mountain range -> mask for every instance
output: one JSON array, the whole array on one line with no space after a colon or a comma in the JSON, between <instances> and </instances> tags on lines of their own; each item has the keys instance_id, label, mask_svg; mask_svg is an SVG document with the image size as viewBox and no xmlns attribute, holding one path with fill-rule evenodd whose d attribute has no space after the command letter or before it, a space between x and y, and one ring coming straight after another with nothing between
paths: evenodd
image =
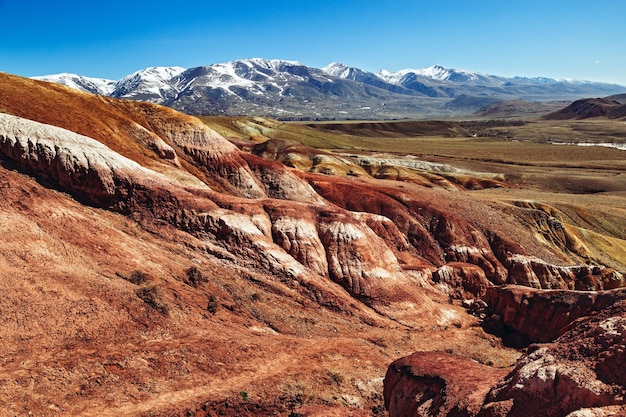
<instances>
[{"instance_id":1,"label":"mountain range","mask_svg":"<svg viewBox=\"0 0 626 417\"><path fill-rule=\"evenodd\" d=\"M368 119L454 116L468 114L496 101L507 100L528 100L533 101L574 100L586 97L604 96L626 92L626 86L594 82L536 77L504 77L448 68L438 65L423 69L407 69L395 72L384 70L374 73L337 63L332 63L323 68L315 68L293 61L252 58L185 69L180 67L150 67L126 76L117 81L65 73L32 78L62 84L87 92L113 97L158 103L192 115L249 115L268 116L280 119Z\"/></svg>"}]
</instances>

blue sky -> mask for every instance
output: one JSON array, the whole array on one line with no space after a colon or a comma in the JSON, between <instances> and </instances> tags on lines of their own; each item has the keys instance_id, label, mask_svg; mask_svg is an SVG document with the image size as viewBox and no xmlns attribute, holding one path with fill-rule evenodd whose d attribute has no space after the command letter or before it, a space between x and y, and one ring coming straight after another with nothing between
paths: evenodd
<instances>
[{"instance_id":1,"label":"blue sky","mask_svg":"<svg viewBox=\"0 0 626 417\"><path fill-rule=\"evenodd\" d=\"M44 75L67 72L88 76L115 79L150 66L181 66L186 68L252 57L293 60L318 68L335 61L374 72L384 69L395 71L407 68L422 68L437 64L449 67L505 76L538 76L581 79L626 84L626 2L622 0L585 1L535 0L514 1L504 0L427 1L415 0L296 0L236 1L220 0L150 1L114 0L103 2L0 0L0 71L25 76Z\"/></svg>"}]
</instances>

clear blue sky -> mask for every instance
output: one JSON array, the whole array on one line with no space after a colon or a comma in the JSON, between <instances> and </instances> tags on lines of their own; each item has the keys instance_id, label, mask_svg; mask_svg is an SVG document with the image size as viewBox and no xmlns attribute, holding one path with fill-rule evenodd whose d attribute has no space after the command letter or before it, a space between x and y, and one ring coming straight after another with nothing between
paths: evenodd
<instances>
[{"instance_id":1,"label":"clear blue sky","mask_svg":"<svg viewBox=\"0 0 626 417\"><path fill-rule=\"evenodd\" d=\"M435 64L504 76L540 76L581 79L626 84L626 0L583 1L577 0L454 0L448 1L428 0L289 0L243 1L221 0L148 1L114 0L96 2L80 1L0 0L0 71L26 76L71 72L87 76L115 79L150 66L181 66L186 68L252 57L293 60L318 68L335 61L374 72L384 69L424 68Z\"/></svg>"}]
</instances>

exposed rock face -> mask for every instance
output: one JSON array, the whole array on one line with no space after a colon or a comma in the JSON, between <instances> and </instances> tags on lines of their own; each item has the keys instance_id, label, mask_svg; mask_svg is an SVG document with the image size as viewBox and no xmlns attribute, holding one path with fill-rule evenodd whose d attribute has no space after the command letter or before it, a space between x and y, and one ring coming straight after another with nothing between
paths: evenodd
<instances>
[{"instance_id":1,"label":"exposed rock face","mask_svg":"<svg viewBox=\"0 0 626 417\"><path fill-rule=\"evenodd\" d=\"M461 299L470 299L479 298L483 296L491 284L486 277L483 269L476 265L467 263L451 262L433 271L432 279L438 286L443 291L449 294L452 298Z\"/></svg>"},{"instance_id":2,"label":"exposed rock face","mask_svg":"<svg viewBox=\"0 0 626 417\"><path fill-rule=\"evenodd\" d=\"M558 290L550 291L539 290L526 287L510 285L502 288L488 288L484 298L492 312L498 316L502 324L510 331L514 331L527 337L530 342L549 342L555 340L569 324L580 318L588 316L603 310L620 300L626 299L626 290L622 289L599 292L586 292Z\"/></svg>"},{"instance_id":3,"label":"exposed rock face","mask_svg":"<svg viewBox=\"0 0 626 417\"><path fill-rule=\"evenodd\" d=\"M306 183L280 166L265 163L261 165L262 178L282 191L280 196L318 203L312 206L293 201L285 202L272 199L255 201L204 190L187 189L174 181L116 153L97 141L59 128L1 113L0 125L1 151L10 158L44 177L58 182L60 186L87 198L91 203L125 213L142 222L161 220L198 236L211 235L233 253L243 255L251 264L264 265L271 270L313 283L311 273L327 276L354 296L365 300L384 299L389 286L408 281L402 274L396 258L379 237L356 215L338 208L319 206L321 200ZM236 172L228 178L233 190L255 190L241 178L249 178L252 184L259 184L245 161L233 165L222 159L228 152L218 146L220 141L208 135L191 135L194 148L205 155L203 161L211 160L212 166L221 166L220 171ZM317 283L318 290L342 293L338 288L322 290L324 284ZM210 156L215 147L217 156Z\"/></svg>"},{"instance_id":4,"label":"exposed rock face","mask_svg":"<svg viewBox=\"0 0 626 417\"><path fill-rule=\"evenodd\" d=\"M398 360L390 365L385 380L385 404L390 413L390 417L409 416L440 416L519 417L532 415L553 416L620 415L626 405L626 301L612 297L613 302L601 310L572 322L564 333L552 343L541 345L532 345L510 373L500 380L503 371L477 364L466 358L422 352ZM494 384L490 390L484 386ZM596 307L602 303L596 300Z\"/></svg>"},{"instance_id":5,"label":"exposed rock face","mask_svg":"<svg viewBox=\"0 0 626 417\"><path fill-rule=\"evenodd\" d=\"M385 405L391 417L446 416L474 416L480 409L486 395L492 386L506 374L506 370L498 369L483 365L465 358L441 352L419 352L407 357L396 360L389 367L385 377L384 386Z\"/></svg>"},{"instance_id":6,"label":"exposed rock face","mask_svg":"<svg viewBox=\"0 0 626 417\"><path fill-rule=\"evenodd\" d=\"M620 417L626 414L626 406L608 406L606 407L602 407L586 408L577 410L567 415L566 417Z\"/></svg>"},{"instance_id":7,"label":"exposed rock face","mask_svg":"<svg viewBox=\"0 0 626 417\"><path fill-rule=\"evenodd\" d=\"M64 188L71 190L89 198L92 202L106 206L114 203L120 198L120 194L128 193L121 187L130 186L132 179L142 177L155 183L167 183L166 178L144 168L137 163L116 153L98 141L54 126L40 124L21 118L0 113L0 148L3 153L21 165L32 170L36 173L54 181Z\"/></svg>"},{"instance_id":8,"label":"exposed rock face","mask_svg":"<svg viewBox=\"0 0 626 417\"><path fill-rule=\"evenodd\" d=\"M517 416L538 415L555 416L564 415L585 408L597 408L613 406L625 407L626 401L626 303L622 300L607 308L575 323L553 343L546 345L533 345L529 351L518 363L512 372L492 389L479 416Z\"/></svg>"},{"instance_id":9,"label":"exposed rock face","mask_svg":"<svg viewBox=\"0 0 626 417\"><path fill-rule=\"evenodd\" d=\"M526 255L521 248L498 244L498 237L488 237L469 222L434 206L417 201L409 195L367 183L362 184L360 199L349 198L355 185L346 180L323 181L316 176L302 178L280 164L250 155L241 156L236 147L206 128L184 119L170 126L144 121L154 132L137 125L139 130L163 142L157 147L161 155L177 166L183 161L192 161L200 166L215 192L190 188L176 176L159 174L115 152L99 142L82 135L8 115L2 115L2 151L13 160L54 181L64 188L80 194L94 204L130 214L143 221L151 217L165 221L195 235L211 234L230 250L290 275L308 272L328 277L353 295L366 300L382 300L388 297L388 290L413 280L403 275L403 270L421 269L431 274L438 286L453 297L480 297L491 283L513 282L543 288L600 287L618 272L596 267L556 267ZM323 208L328 203L318 193L341 207ZM410 294L410 290L395 290L396 294ZM141 110L148 116L150 108L142 105ZM172 116L166 110L165 120ZM265 197L256 201L250 197Z\"/></svg>"}]
</instances>

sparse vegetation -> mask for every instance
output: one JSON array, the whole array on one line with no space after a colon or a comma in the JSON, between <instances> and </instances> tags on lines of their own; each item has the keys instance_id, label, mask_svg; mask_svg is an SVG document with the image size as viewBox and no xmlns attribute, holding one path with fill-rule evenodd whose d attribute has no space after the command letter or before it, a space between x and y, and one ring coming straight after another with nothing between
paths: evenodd
<instances>
[{"instance_id":1,"label":"sparse vegetation","mask_svg":"<svg viewBox=\"0 0 626 417\"><path fill-rule=\"evenodd\" d=\"M194 287L197 287L209 281L197 267L193 266L188 268L186 272L186 283Z\"/></svg>"},{"instance_id":2,"label":"sparse vegetation","mask_svg":"<svg viewBox=\"0 0 626 417\"><path fill-rule=\"evenodd\" d=\"M147 304L154 309L164 316L169 316L169 307L164 301L160 289L157 285L149 283L143 286L135 291L136 295L141 299Z\"/></svg>"},{"instance_id":3,"label":"sparse vegetation","mask_svg":"<svg viewBox=\"0 0 626 417\"><path fill-rule=\"evenodd\" d=\"M143 284L148 281L148 275L145 273L137 270L132 272L129 276L128 281L134 284L139 285Z\"/></svg>"},{"instance_id":4,"label":"sparse vegetation","mask_svg":"<svg viewBox=\"0 0 626 417\"><path fill-rule=\"evenodd\" d=\"M340 386L344 383L345 377L342 371L340 370L329 370L331 369L327 370L327 375L330 382L335 385Z\"/></svg>"},{"instance_id":5,"label":"sparse vegetation","mask_svg":"<svg viewBox=\"0 0 626 417\"><path fill-rule=\"evenodd\" d=\"M216 296L214 295L210 295L206 298L208 298L207 303L207 311L211 313L211 314L215 314L217 310L219 303Z\"/></svg>"},{"instance_id":6,"label":"sparse vegetation","mask_svg":"<svg viewBox=\"0 0 626 417\"><path fill-rule=\"evenodd\" d=\"M148 274L138 270L134 270L136 271L132 271L129 275L125 275L121 273L117 272L116 273L117 276L133 284L137 285L141 285L147 282L149 278Z\"/></svg>"},{"instance_id":7,"label":"sparse vegetation","mask_svg":"<svg viewBox=\"0 0 626 417\"><path fill-rule=\"evenodd\" d=\"M310 404L314 402L317 399L321 397L321 393L317 384L308 380L298 380L300 381L289 382L285 382L279 386L280 393L284 401L291 402L299 405Z\"/></svg>"}]
</instances>

